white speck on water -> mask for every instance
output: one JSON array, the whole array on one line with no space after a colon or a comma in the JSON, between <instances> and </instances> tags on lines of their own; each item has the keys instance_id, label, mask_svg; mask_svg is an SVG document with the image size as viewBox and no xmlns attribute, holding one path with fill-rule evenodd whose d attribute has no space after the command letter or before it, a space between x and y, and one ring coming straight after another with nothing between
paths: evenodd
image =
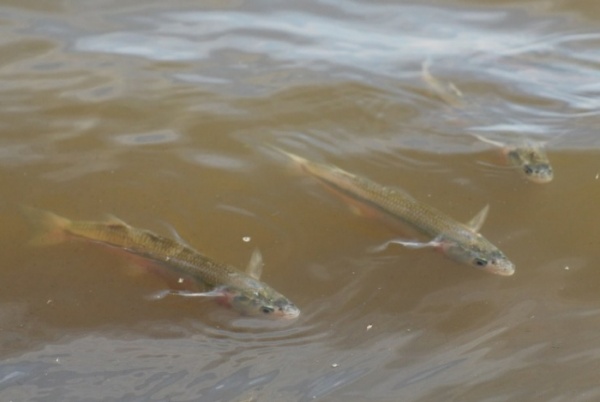
<instances>
[{"instance_id":1,"label":"white speck on water","mask_svg":"<svg viewBox=\"0 0 600 402\"><path fill-rule=\"evenodd\" d=\"M251 237L249 236L245 236L241 239L245 242L249 242L251 241Z\"/></svg>"},{"instance_id":2,"label":"white speck on water","mask_svg":"<svg viewBox=\"0 0 600 402\"><path fill-rule=\"evenodd\" d=\"M49 304L50 304L54 301L52 299L48 299L46 303Z\"/></svg>"},{"instance_id":3,"label":"white speck on water","mask_svg":"<svg viewBox=\"0 0 600 402\"><path fill-rule=\"evenodd\" d=\"M600 173L597 173L595 177L595 178L597 181L600 177Z\"/></svg>"},{"instance_id":4,"label":"white speck on water","mask_svg":"<svg viewBox=\"0 0 600 402\"><path fill-rule=\"evenodd\" d=\"M568 270L571 268L569 266L564 266L566 267L563 269Z\"/></svg>"},{"instance_id":5,"label":"white speck on water","mask_svg":"<svg viewBox=\"0 0 600 402\"><path fill-rule=\"evenodd\" d=\"M373 326L374 325L370 324L368 325L367 325L366 329L367 331L371 329Z\"/></svg>"},{"instance_id":6,"label":"white speck on water","mask_svg":"<svg viewBox=\"0 0 600 402\"><path fill-rule=\"evenodd\" d=\"M338 363L334 363L332 364L331 365L332 368L336 368L340 365Z\"/></svg>"},{"instance_id":7,"label":"white speck on water","mask_svg":"<svg viewBox=\"0 0 600 402\"><path fill-rule=\"evenodd\" d=\"M60 358L56 358L55 361L57 364L60 364Z\"/></svg>"},{"instance_id":8,"label":"white speck on water","mask_svg":"<svg viewBox=\"0 0 600 402\"><path fill-rule=\"evenodd\" d=\"M180 284L183 283L184 279L180 277L178 280L178 284L179 282Z\"/></svg>"}]
</instances>

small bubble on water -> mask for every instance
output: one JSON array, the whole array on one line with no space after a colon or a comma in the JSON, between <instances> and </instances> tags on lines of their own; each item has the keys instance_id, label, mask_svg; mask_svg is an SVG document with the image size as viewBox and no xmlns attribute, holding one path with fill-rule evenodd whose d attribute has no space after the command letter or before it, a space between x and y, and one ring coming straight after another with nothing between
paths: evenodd
<instances>
[{"instance_id":1,"label":"small bubble on water","mask_svg":"<svg viewBox=\"0 0 600 402\"><path fill-rule=\"evenodd\" d=\"M249 236L245 236L241 239L245 242L249 242L251 241L251 237Z\"/></svg>"},{"instance_id":2,"label":"small bubble on water","mask_svg":"<svg viewBox=\"0 0 600 402\"><path fill-rule=\"evenodd\" d=\"M332 368L336 368L340 365L338 363L334 363L332 364L331 365Z\"/></svg>"}]
</instances>

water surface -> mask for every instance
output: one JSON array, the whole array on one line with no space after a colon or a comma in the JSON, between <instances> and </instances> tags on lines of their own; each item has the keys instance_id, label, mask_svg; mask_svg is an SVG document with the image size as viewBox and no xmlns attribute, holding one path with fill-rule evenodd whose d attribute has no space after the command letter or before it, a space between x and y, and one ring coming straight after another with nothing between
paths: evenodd
<instances>
[{"instance_id":1,"label":"water surface","mask_svg":"<svg viewBox=\"0 0 600 402\"><path fill-rule=\"evenodd\" d=\"M3 260L0 276L1 357L0 392L1 400L122 401L402 401L598 400L597 378L600 314L598 289L600 168L599 111L600 10L590 2L480 2L290 1L148 2L108 1L0 2L0 98L0 165ZM265 256L264 280L298 304L303 315L291 324L241 318L207 300L176 298L152 301L147 297L165 286L160 278L132 273L131 261L94 244L72 242L50 247L31 247L31 230L17 209L27 204L75 219L100 220L108 214L167 236L177 234L210 257L243 268L257 246ZM379 222L357 216L316 181L298 174L267 146L273 144L317 161L331 163L384 184L397 186L463 222L489 203L492 211L481 232L517 263L513 277L496 277L458 264L430 250L408 250L397 246L375 254L368 250L398 235ZM524 137L546 142L556 178L546 186L530 183L503 162L498 149L474 138L473 133L506 143ZM421 64L428 59L437 78L460 87L469 106L457 111L436 97L421 79Z\"/></svg>"}]
</instances>

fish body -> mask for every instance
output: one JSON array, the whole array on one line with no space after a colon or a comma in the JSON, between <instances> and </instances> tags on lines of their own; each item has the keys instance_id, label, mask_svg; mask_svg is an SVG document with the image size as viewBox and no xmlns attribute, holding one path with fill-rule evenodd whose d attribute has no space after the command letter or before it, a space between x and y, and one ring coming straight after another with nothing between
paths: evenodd
<instances>
[{"instance_id":1,"label":"fish body","mask_svg":"<svg viewBox=\"0 0 600 402\"><path fill-rule=\"evenodd\" d=\"M285 151L278 150L292 159L301 170L314 177L347 200L351 200L363 209L374 212L379 217L406 225L429 237L432 240L424 245L433 245L455 260L500 275L508 276L514 274L515 266L502 252L479 233L479 229L483 223L487 214L487 206L467 224L456 221L438 210L417 200L401 189L381 185L366 178L355 175L333 166L316 163Z\"/></svg>"},{"instance_id":2,"label":"fish body","mask_svg":"<svg viewBox=\"0 0 600 402\"><path fill-rule=\"evenodd\" d=\"M296 318L300 311L292 302L259 279L262 259L256 251L248 268L248 272L244 272L232 266L214 261L184 243L156 234L148 230L133 227L114 217L105 222L81 221L73 221L50 212L24 207L23 211L27 216L39 229L39 236L31 242L38 244L56 243L69 239L77 239L95 242L118 248L130 253L160 264L175 274L188 277L204 287L210 289L210 292L201 294L214 297L241 313L251 315L272 316L278 318Z\"/></svg>"},{"instance_id":3,"label":"fish body","mask_svg":"<svg viewBox=\"0 0 600 402\"><path fill-rule=\"evenodd\" d=\"M491 144L500 148L510 164L519 169L525 177L532 182L541 184L549 182L553 180L553 169L551 165L545 149L545 143L528 140L509 144L496 141L477 135L473 135L478 139L487 143ZM466 104L463 95L454 85L444 86L439 80L432 76L429 70L429 62L427 61L422 64L422 78L439 98L451 106L457 109L464 109Z\"/></svg>"}]
</instances>

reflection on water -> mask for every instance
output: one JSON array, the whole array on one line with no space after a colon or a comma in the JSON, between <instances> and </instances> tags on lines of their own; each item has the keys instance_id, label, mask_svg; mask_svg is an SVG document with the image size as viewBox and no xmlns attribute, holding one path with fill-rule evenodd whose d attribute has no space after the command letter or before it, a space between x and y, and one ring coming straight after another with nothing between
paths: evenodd
<instances>
[{"instance_id":1,"label":"reflection on water","mask_svg":"<svg viewBox=\"0 0 600 402\"><path fill-rule=\"evenodd\" d=\"M0 400L263 401L597 400L598 328L598 207L600 167L598 161L598 12L590 2L497 2L484 5L466 0L395 5L385 1L225 2L130 2L1 2L0 79L2 83L0 163L3 263L0 272L0 314L1 330ZM149 301L147 296L165 288L159 277L131 274L130 261L82 242L37 249L28 244L30 230L16 210L23 203L78 219L100 220L107 213L168 236L173 232L215 260L243 267L256 247L266 260L262 279L297 303L303 314L292 324L242 318L205 300L177 298ZM492 209L482 233L514 259L519 271L510 279L484 275L427 250L390 249L374 254L371 248L399 235L376 222L357 215L315 182L293 171L268 149L274 144L316 161L331 163L387 185L396 185L463 223L488 203ZM525 137L546 141L555 172L554 182L541 186L526 182L473 133L497 140ZM461 89L468 107L457 111L436 97L421 79L421 64L427 59L436 77Z\"/></svg>"}]
</instances>

